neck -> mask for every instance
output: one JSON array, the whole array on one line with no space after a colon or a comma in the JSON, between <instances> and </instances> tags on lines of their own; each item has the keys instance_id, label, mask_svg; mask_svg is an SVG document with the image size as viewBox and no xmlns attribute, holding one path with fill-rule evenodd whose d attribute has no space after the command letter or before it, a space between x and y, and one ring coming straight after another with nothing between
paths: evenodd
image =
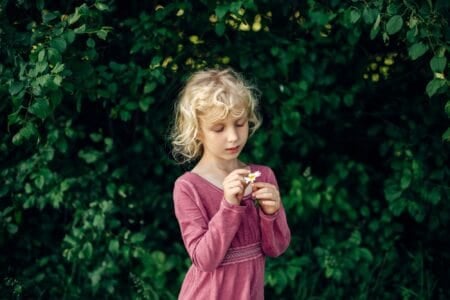
<instances>
[{"instance_id":1,"label":"neck","mask_svg":"<svg viewBox=\"0 0 450 300\"><path fill-rule=\"evenodd\" d=\"M245 164L238 160L238 159L223 161L215 161L217 160L211 161L204 157L202 157L195 168L207 169L213 171L219 172L224 174L228 174L232 171L236 169L245 167Z\"/></svg>"}]
</instances>

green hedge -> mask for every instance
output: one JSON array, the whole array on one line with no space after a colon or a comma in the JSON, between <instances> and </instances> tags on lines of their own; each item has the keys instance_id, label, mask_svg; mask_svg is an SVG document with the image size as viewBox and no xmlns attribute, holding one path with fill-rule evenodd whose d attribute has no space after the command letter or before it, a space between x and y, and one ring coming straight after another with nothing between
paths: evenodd
<instances>
[{"instance_id":1,"label":"green hedge","mask_svg":"<svg viewBox=\"0 0 450 300\"><path fill-rule=\"evenodd\" d=\"M380 1L217 1L91 1L4 1L0 2L0 169L0 293L9 299L132 299L175 299L190 261L183 247L173 211L171 193L174 180L191 166L177 166L170 156L168 136L174 101L186 77L194 70L206 67L233 67L260 88L264 124L248 143L243 159L269 165L276 171L293 236L291 246L282 257L267 260L266 295L267 299L449 299L450 259L449 229L450 213L449 125L450 105L448 90L449 6L446 1Z\"/></svg>"}]
</instances>

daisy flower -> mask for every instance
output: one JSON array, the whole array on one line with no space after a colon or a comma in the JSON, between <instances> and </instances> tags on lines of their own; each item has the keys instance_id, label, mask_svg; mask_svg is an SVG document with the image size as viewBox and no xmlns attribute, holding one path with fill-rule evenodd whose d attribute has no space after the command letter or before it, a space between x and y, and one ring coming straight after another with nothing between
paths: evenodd
<instances>
[{"instance_id":1,"label":"daisy flower","mask_svg":"<svg viewBox=\"0 0 450 300\"><path fill-rule=\"evenodd\" d=\"M246 184L253 183L256 179L257 177L261 176L261 172L259 171L255 171L257 172L249 173L244 179Z\"/></svg>"}]
</instances>

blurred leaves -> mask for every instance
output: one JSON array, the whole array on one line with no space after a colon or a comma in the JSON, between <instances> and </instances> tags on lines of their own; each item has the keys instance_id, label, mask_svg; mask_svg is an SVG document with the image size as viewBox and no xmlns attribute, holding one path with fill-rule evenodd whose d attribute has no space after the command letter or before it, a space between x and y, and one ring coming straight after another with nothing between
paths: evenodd
<instances>
[{"instance_id":1,"label":"blurred leaves","mask_svg":"<svg viewBox=\"0 0 450 300\"><path fill-rule=\"evenodd\" d=\"M170 148L167 137L174 100L188 74L204 67L234 67L259 88L263 126L250 138L242 159L268 165L275 169L294 239L284 256L267 260L266 297L270 299L345 299L351 297L366 299L449 298L444 282L450 275L440 267L450 261L447 246L449 214L449 143L450 139L447 67L448 5L445 1L366 1L292 2L248 1L216 2L202 1L192 2L175 1L156 5L144 2L99 1L51 4L45 1L8 1L0 3L0 57L1 131L0 241L2 251L0 291L8 298L98 298L175 299L189 262L173 215L171 193L174 179L188 168L175 165L169 156Z\"/></svg>"}]
</instances>

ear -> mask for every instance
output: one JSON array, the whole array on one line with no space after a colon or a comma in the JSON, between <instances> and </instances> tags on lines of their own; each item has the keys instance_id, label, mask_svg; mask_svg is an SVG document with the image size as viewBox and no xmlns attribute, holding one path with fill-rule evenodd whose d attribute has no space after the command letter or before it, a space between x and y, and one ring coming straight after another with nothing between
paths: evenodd
<instances>
[{"instance_id":1,"label":"ear","mask_svg":"<svg viewBox=\"0 0 450 300\"><path fill-rule=\"evenodd\" d=\"M201 132L201 128L197 133L196 137L195 138L195 139L201 141L199 142L203 142L203 140L204 136L202 130Z\"/></svg>"}]
</instances>

